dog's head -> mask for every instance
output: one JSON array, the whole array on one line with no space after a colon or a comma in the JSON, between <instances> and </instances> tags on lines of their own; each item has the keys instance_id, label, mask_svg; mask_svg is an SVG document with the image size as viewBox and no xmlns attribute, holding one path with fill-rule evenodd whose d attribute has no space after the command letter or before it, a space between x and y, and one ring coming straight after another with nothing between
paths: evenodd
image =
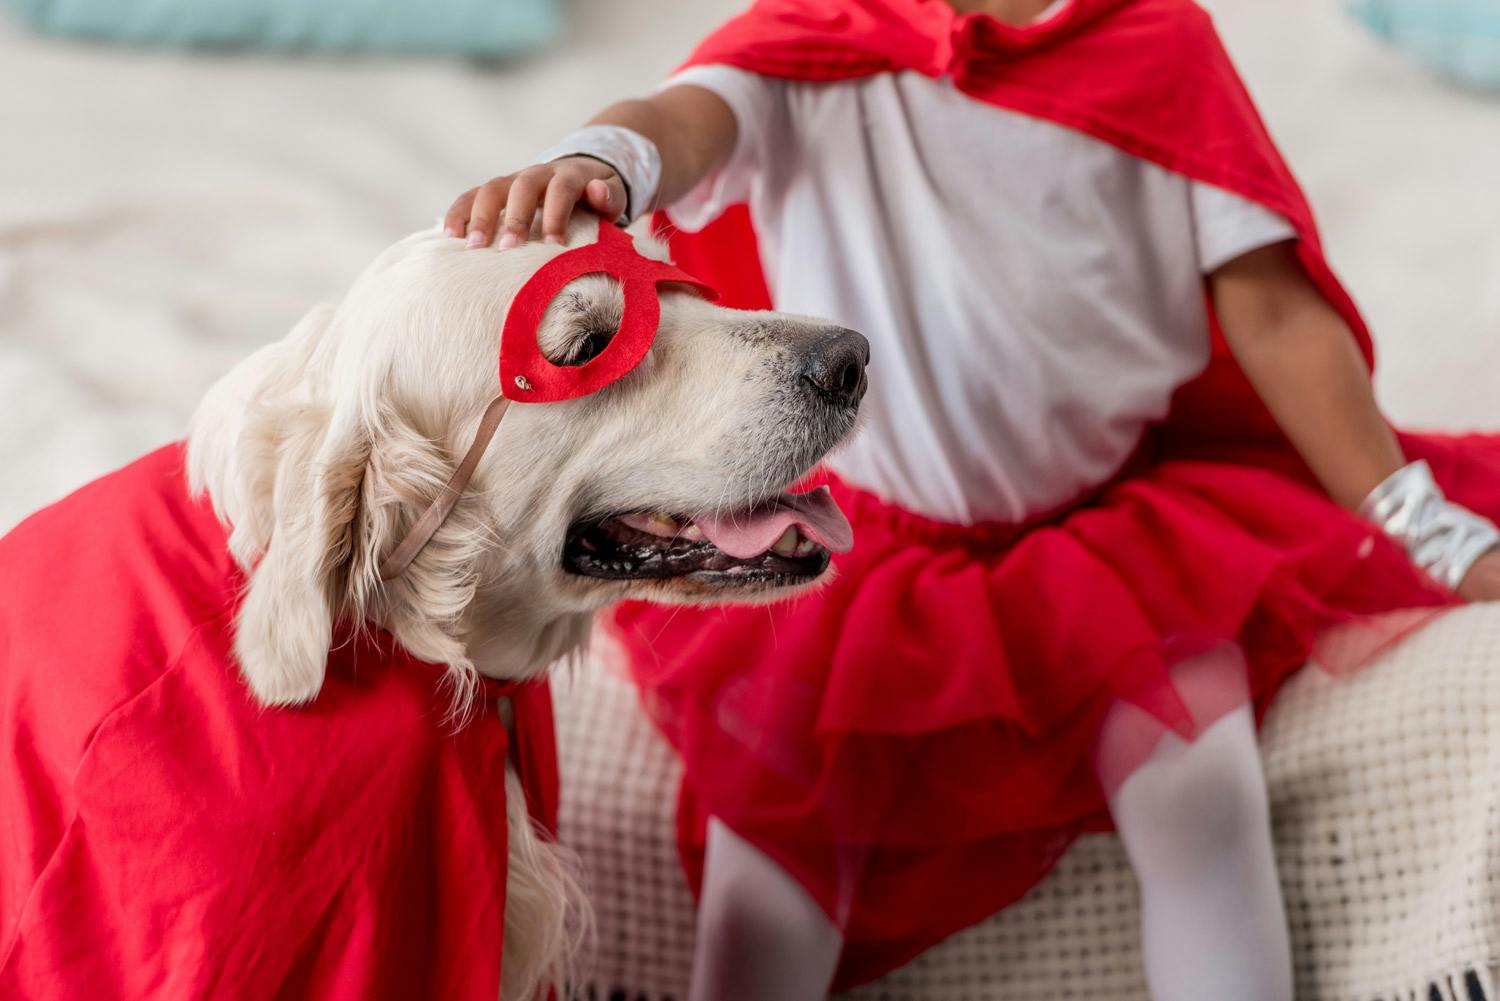
<instances>
[{"instance_id":1,"label":"dog's head","mask_svg":"<svg viewBox=\"0 0 1500 1001\"><path fill-rule=\"evenodd\" d=\"M287 337L247 358L208 393L193 423L189 472L232 528L231 549L251 579L236 629L236 656L253 691L265 703L295 703L317 695L336 620L374 621L419 657L448 665L455 681L470 687L477 669L497 678L523 678L582 643L593 611L619 598L691 602L763 600L813 585L828 571L830 537L839 530L823 499L782 495L852 429L863 389L868 347L860 335L812 319L721 308L672 285L661 287L659 332L643 363L601 391L565 402L511 406L454 511L402 575L382 583L376 569L452 473L497 385L496 358L507 308L528 277L564 248L535 243L509 250L472 251L434 231L413 235L378 257L338 306L315 309ZM581 365L604 349L622 319L622 297L616 282L597 274L574 280L550 303L536 334L543 355L555 365ZM570 245L593 241L598 223L580 219L570 232ZM662 248L637 236L638 250L659 259Z\"/></svg>"}]
</instances>

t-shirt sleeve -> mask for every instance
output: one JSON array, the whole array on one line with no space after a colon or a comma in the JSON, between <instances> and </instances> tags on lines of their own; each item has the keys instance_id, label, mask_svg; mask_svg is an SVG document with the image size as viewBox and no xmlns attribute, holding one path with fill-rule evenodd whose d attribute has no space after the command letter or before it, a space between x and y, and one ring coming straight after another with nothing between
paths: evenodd
<instances>
[{"instance_id":1,"label":"t-shirt sleeve","mask_svg":"<svg viewBox=\"0 0 1500 1001\"><path fill-rule=\"evenodd\" d=\"M736 118L737 136L735 149L727 161L708 175L692 190L668 208L668 213L675 224L688 231L700 230L730 206L750 200L753 183L768 159L768 149L772 142L785 143L787 134L785 86L781 81L725 65L692 66L669 78L658 90L663 90L680 85L694 85L711 91L727 103Z\"/></svg>"},{"instance_id":2,"label":"t-shirt sleeve","mask_svg":"<svg viewBox=\"0 0 1500 1001\"><path fill-rule=\"evenodd\" d=\"M1190 186L1197 252L1201 273L1209 274L1243 254L1296 237L1296 231L1287 219L1254 202L1215 186L1195 182Z\"/></svg>"}]
</instances>

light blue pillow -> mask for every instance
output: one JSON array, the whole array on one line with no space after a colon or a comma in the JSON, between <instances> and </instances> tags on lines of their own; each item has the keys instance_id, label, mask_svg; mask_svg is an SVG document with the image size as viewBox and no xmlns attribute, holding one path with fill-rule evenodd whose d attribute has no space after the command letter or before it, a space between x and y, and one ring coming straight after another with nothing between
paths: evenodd
<instances>
[{"instance_id":1,"label":"light blue pillow","mask_svg":"<svg viewBox=\"0 0 1500 1001\"><path fill-rule=\"evenodd\" d=\"M238 48L247 47L335 52L373 52L500 57L538 46L554 37L558 23L553 0L0 0L39 32L131 44Z\"/></svg>"},{"instance_id":2,"label":"light blue pillow","mask_svg":"<svg viewBox=\"0 0 1500 1001\"><path fill-rule=\"evenodd\" d=\"M1469 85L1500 90L1500 0L1351 0L1349 6L1353 16L1376 34L1438 72Z\"/></svg>"}]
</instances>

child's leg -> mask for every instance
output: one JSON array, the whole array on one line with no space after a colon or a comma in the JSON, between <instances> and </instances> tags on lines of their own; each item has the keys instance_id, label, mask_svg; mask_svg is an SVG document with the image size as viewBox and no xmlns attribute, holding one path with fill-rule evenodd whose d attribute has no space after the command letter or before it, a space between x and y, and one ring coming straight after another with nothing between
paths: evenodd
<instances>
[{"instance_id":1,"label":"child's leg","mask_svg":"<svg viewBox=\"0 0 1500 1001\"><path fill-rule=\"evenodd\" d=\"M709 827L703 886L697 920L697 940L689 1001L822 1001L827 995L843 945L840 933L804 888L767 856L714 818Z\"/></svg>"},{"instance_id":2,"label":"child's leg","mask_svg":"<svg viewBox=\"0 0 1500 1001\"><path fill-rule=\"evenodd\" d=\"M1217 719L1190 744L1171 732L1164 733L1149 756L1111 794L1110 809L1141 888L1143 949L1147 978L1154 1001L1291 1001L1293 994L1290 948L1269 823L1268 799L1251 709L1242 696L1240 707ZM1243 656L1236 647L1227 647L1183 664L1172 673L1192 704L1194 689L1221 700L1227 671L1244 691ZM1140 748L1142 713L1124 705L1111 715L1101 736L1101 774L1108 774L1110 746Z\"/></svg>"}]
</instances>

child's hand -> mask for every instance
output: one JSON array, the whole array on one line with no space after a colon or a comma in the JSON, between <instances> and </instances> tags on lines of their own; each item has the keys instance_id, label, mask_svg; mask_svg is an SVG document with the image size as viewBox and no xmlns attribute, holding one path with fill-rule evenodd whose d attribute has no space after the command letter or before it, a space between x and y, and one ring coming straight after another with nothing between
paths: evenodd
<instances>
[{"instance_id":1,"label":"child's hand","mask_svg":"<svg viewBox=\"0 0 1500 1001\"><path fill-rule=\"evenodd\" d=\"M1470 602L1500 601L1500 549L1492 549L1487 553L1480 557L1469 570L1458 590L1459 596Z\"/></svg>"},{"instance_id":2,"label":"child's hand","mask_svg":"<svg viewBox=\"0 0 1500 1001\"><path fill-rule=\"evenodd\" d=\"M581 202L608 221L614 221L625 211L627 203L624 183L612 167L589 156L572 156L527 168L519 172L491 180L459 196L444 219L444 229L449 236L466 237L469 248L490 246L496 233L497 220L502 221L499 245L503 249L519 245L528 240L539 204L542 211L542 234L547 242L562 243L574 208Z\"/></svg>"}]
</instances>

